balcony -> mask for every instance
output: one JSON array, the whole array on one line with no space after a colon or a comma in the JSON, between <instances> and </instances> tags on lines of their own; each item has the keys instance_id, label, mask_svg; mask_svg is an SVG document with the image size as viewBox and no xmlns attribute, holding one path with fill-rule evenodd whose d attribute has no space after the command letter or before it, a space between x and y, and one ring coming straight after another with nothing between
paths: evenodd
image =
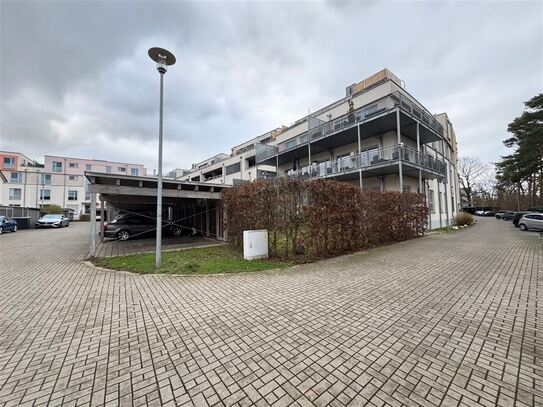
<instances>
[{"instance_id":1,"label":"balcony","mask_svg":"<svg viewBox=\"0 0 543 407\"><path fill-rule=\"evenodd\" d=\"M280 143L276 146L264 145L257 145L257 151L256 155L258 163L263 163L276 156L284 156L286 160L280 160L279 164L301 156L295 152L304 150L311 141L312 150L314 145L317 153L320 146L322 152L328 148L346 144L357 141L356 126L361 126L362 139L392 130L396 131L396 120L394 115L396 108L400 108L401 115L400 122L402 136L406 136L416 140L416 123L420 123L420 140L422 144L440 140L443 135L443 128L434 116L413 99L397 91L388 96L382 98L328 122L311 117L311 121L315 123L309 130L293 138Z\"/></svg>"},{"instance_id":2,"label":"balcony","mask_svg":"<svg viewBox=\"0 0 543 407\"><path fill-rule=\"evenodd\" d=\"M384 148L377 148L365 151L357 155L346 156L334 161L327 161L303 167L297 170L289 170L286 175L293 178L325 178L332 177L348 179L352 179L356 178L359 170L363 171L364 176L380 176L388 174L397 174L399 171L398 167L401 162L404 175L418 176L418 172L421 171L424 179L428 179L446 176L446 165L444 161L437 159L432 156L401 145L395 145Z\"/></svg>"}]
</instances>

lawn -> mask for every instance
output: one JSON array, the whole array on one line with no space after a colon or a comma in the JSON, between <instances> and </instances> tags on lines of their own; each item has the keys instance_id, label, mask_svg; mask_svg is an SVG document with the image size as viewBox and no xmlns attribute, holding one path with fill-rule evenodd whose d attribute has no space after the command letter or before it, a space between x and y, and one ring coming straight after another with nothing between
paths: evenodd
<instances>
[{"instance_id":1,"label":"lawn","mask_svg":"<svg viewBox=\"0 0 543 407\"><path fill-rule=\"evenodd\" d=\"M141 273L193 274L233 273L240 272L250 272L288 267L289 263L276 261L262 260L254 260L250 261L244 260L241 254L227 246L220 246L187 249L162 253L162 268L155 271L155 253L149 253L115 257L95 259L94 262L97 266L117 270L123 270Z\"/></svg>"}]
</instances>

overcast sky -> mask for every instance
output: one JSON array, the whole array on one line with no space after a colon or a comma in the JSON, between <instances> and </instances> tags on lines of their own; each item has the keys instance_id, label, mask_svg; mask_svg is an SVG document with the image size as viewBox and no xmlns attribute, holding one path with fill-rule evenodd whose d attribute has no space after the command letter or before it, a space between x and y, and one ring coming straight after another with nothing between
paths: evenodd
<instances>
[{"instance_id":1,"label":"overcast sky","mask_svg":"<svg viewBox=\"0 0 543 407\"><path fill-rule=\"evenodd\" d=\"M221 152L229 152L231 146L295 120L343 96L345 87L387 67L406 82L406 89L433 113L448 112L456 131L461 156L476 156L491 162L508 152L500 141L507 137L506 125L523 110L523 102L543 90L543 1L421 2L398 1L336 2L155 2L133 1L0 1L1 84L0 149L18 151L40 160L46 154L142 163L150 170L156 167L158 122L159 76L146 52L152 45L167 48L177 56L177 62L165 76L165 127L164 170L182 167Z\"/></svg>"}]
</instances>

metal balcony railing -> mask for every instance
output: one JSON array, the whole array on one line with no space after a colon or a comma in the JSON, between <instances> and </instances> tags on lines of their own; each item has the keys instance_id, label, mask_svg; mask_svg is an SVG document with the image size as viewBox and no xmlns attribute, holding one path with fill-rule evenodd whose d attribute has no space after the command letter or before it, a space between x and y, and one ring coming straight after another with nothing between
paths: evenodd
<instances>
[{"instance_id":1,"label":"metal balcony railing","mask_svg":"<svg viewBox=\"0 0 543 407\"><path fill-rule=\"evenodd\" d=\"M316 178L327 177L352 172L361 169L369 169L398 163L400 159L404 165L410 165L442 176L446 176L446 165L444 161L437 159L432 156L401 145L395 145L384 148L377 148L364 151L357 155L346 156L330 162L330 160L308 166L303 167L297 170L289 170L286 176L296 178Z\"/></svg>"},{"instance_id":2,"label":"metal balcony railing","mask_svg":"<svg viewBox=\"0 0 543 407\"><path fill-rule=\"evenodd\" d=\"M379 114L392 110L398 107L423 123L439 135L443 137L443 128L436 118L419 104L409 97L404 95L397 91L389 96L382 98L328 122L316 121L322 123L293 138L280 143L276 146L267 145L267 148L257 146L257 162L261 162L283 152L308 144L310 136L311 142L321 139L330 135L350 128L361 122Z\"/></svg>"}]
</instances>

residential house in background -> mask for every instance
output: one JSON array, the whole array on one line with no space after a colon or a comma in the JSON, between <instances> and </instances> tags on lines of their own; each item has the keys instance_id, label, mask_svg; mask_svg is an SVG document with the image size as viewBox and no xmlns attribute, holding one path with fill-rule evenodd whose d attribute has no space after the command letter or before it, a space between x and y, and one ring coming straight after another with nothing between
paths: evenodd
<instances>
[{"instance_id":1,"label":"residential house in background","mask_svg":"<svg viewBox=\"0 0 543 407\"><path fill-rule=\"evenodd\" d=\"M456 137L451 122L446 113L433 115L406 90L401 80L387 68L364 80L346 87L345 96L288 126L284 126L232 148L231 154L220 154L193 165L190 173L182 176L182 180L232 184L270 177L329 178L357 184L362 188L422 193L426 196L430 214L428 222L430 228L444 227L452 224L460 203L457 166L458 155Z\"/></svg>"},{"instance_id":2,"label":"residential house in background","mask_svg":"<svg viewBox=\"0 0 543 407\"><path fill-rule=\"evenodd\" d=\"M89 212L90 199L88 192L88 180L84 175L85 171L89 171L136 176L146 175L146 170L143 165L111 161L45 155L44 164L40 164L21 153L0 151L0 169L7 181L0 184L0 205L38 208L47 205L54 204L73 211L74 218L78 219L80 214Z\"/></svg>"}]
</instances>

